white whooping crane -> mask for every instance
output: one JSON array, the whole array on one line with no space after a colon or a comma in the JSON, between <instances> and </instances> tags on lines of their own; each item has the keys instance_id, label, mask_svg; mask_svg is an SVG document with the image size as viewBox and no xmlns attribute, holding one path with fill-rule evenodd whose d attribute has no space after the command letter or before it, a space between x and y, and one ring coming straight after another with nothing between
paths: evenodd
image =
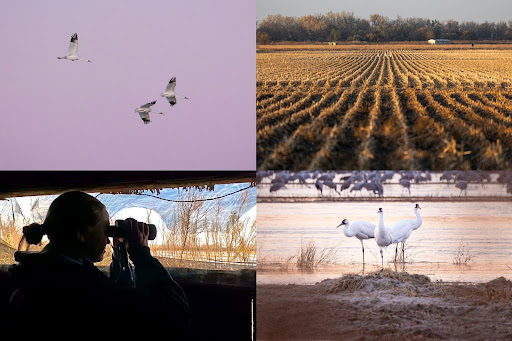
<instances>
[{"instance_id":1,"label":"white whooping crane","mask_svg":"<svg viewBox=\"0 0 512 341\"><path fill-rule=\"evenodd\" d=\"M83 59L78 56L78 42L77 33L74 33L71 37L71 38L68 50L68 55L63 57L56 57L59 59L66 59L71 61L75 61L77 60L81 61L92 62L91 60L87 59Z\"/></svg>"},{"instance_id":2,"label":"white whooping crane","mask_svg":"<svg viewBox=\"0 0 512 341\"><path fill-rule=\"evenodd\" d=\"M402 260L405 261L404 248L405 243L411 234L413 230L417 229L421 226L422 222L422 218L418 210L422 208L417 203L413 210L416 217L416 220L410 219L402 220L396 223L391 227L391 231L393 236L393 241L396 245L395 252L395 262L396 260L396 256L398 247L398 243L402 243Z\"/></svg>"},{"instance_id":3,"label":"white whooping crane","mask_svg":"<svg viewBox=\"0 0 512 341\"><path fill-rule=\"evenodd\" d=\"M161 93L160 96L166 98L171 106L173 106L177 103L176 98L187 99L189 98L185 97L179 96L175 93L176 80L176 77L172 77L166 87L165 92Z\"/></svg>"},{"instance_id":4,"label":"white whooping crane","mask_svg":"<svg viewBox=\"0 0 512 341\"><path fill-rule=\"evenodd\" d=\"M152 110L151 107L152 106L156 103L156 99L155 101L147 103L143 105L136 109L135 110L134 112L139 113L140 116L144 123L144 124L148 124L150 121L151 123L149 113ZM160 112L155 114L164 114Z\"/></svg>"},{"instance_id":5,"label":"white whooping crane","mask_svg":"<svg viewBox=\"0 0 512 341\"><path fill-rule=\"evenodd\" d=\"M375 240L377 244L380 248L380 251L382 263L382 271L383 269L383 248L388 246L392 244L393 240L392 233L390 228L385 226L384 223L383 212L382 208L379 208L378 212L379 216L379 223L376 229L374 234L375 236Z\"/></svg>"},{"instance_id":6,"label":"white whooping crane","mask_svg":"<svg viewBox=\"0 0 512 341\"><path fill-rule=\"evenodd\" d=\"M363 240L368 239L374 238L374 232L376 225L370 222L362 220L358 220L350 223L348 219L343 219L340 225L337 226L337 228L344 225L344 232L345 236L350 237L356 236L355 237L360 240L362 248L363 258L363 264L365 263L364 256L364 247Z\"/></svg>"}]
</instances>

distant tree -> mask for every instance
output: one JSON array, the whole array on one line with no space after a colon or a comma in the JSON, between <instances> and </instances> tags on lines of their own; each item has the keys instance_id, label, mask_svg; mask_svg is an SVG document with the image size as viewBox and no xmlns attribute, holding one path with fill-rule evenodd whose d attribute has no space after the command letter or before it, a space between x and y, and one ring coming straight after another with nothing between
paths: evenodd
<instances>
[{"instance_id":1,"label":"distant tree","mask_svg":"<svg viewBox=\"0 0 512 341\"><path fill-rule=\"evenodd\" d=\"M328 40L331 41L337 41L341 40L341 34L333 28L331 31L331 32L328 37Z\"/></svg>"},{"instance_id":2,"label":"distant tree","mask_svg":"<svg viewBox=\"0 0 512 341\"><path fill-rule=\"evenodd\" d=\"M473 31L463 31L460 38L462 40L475 40L477 37L475 32Z\"/></svg>"},{"instance_id":3,"label":"distant tree","mask_svg":"<svg viewBox=\"0 0 512 341\"><path fill-rule=\"evenodd\" d=\"M264 44L262 45L270 44L271 41L270 36L268 33L258 31L256 34L256 38L257 44Z\"/></svg>"}]
</instances>

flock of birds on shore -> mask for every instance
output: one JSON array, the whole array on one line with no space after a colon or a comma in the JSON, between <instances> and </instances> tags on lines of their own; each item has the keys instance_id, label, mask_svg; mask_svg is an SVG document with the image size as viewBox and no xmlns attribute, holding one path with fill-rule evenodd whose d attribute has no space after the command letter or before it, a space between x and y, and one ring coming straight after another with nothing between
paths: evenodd
<instances>
[{"instance_id":1,"label":"flock of birds on shore","mask_svg":"<svg viewBox=\"0 0 512 341\"><path fill-rule=\"evenodd\" d=\"M374 239L380 250L382 265L383 270L383 249L395 243L395 263L398 252L398 244L402 242L402 261L405 262L405 243L415 229L416 231L422 224L422 217L419 212L420 207L419 204L415 204L413 211L417 219L407 219L399 221L390 227L385 225L384 222L383 209L379 207L378 212L379 216L378 225L376 225L371 222L363 220L358 220L350 223L348 219L343 219L341 223L336 227L344 226L344 234L348 237L355 237L360 240L362 249L363 259L363 266L365 262L364 257L364 245L363 240Z\"/></svg>"},{"instance_id":2,"label":"flock of birds on shore","mask_svg":"<svg viewBox=\"0 0 512 341\"><path fill-rule=\"evenodd\" d=\"M73 61L93 62L88 59L83 59L78 56L78 40L77 33L74 33L71 37L70 43L68 49L68 55L61 57L56 57L59 59L63 59ZM175 92L176 81L176 77L172 77L168 83L164 92L159 95L166 98L171 106L174 106L177 102L177 98L184 99L190 99L185 96L178 96ZM157 103L155 99L154 101L146 103L137 108L136 108L134 112L139 114L145 125L151 122L149 113L152 111L151 106ZM162 111L155 114L164 114Z\"/></svg>"},{"instance_id":3,"label":"flock of birds on shore","mask_svg":"<svg viewBox=\"0 0 512 341\"><path fill-rule=\"evenodd\" d=\"M270 182L270 193L285 189L287 184L299 184L311 189L313 184L322 198L326 187L340 196L346 189L349 193L356 192L362 193L363 188L373 196L384 197L384 184L389 183L398 173L399 177L399 183L402 187L402 193L406 193L411 194L411 184L427 183L433 180L430 171L389 171L328 171L324 172L316 171L301 171L297 172L283 171L258 171L256 175L257 183L260 184L267 178ZM467 190L470 183L482 184L491 182L491 176L490 172L480 171L444 171L439 178L440 182L454 183L456 188L460 189L459 195L467 195ZM512 171L501 171L496 181L507 186L507 193L512 194ZM339 175L340 182L333 181Z\"/></svg>"}]
</instances>

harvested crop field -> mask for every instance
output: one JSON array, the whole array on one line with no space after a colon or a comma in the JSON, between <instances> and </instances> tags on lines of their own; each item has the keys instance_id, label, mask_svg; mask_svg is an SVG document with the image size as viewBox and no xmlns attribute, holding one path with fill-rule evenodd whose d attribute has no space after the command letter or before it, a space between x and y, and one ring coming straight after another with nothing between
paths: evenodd
<instances>
[{"instance_id":1,"label":"harvested crop field","mask_svg":"<svg viewBox=\"0 0 512 341\"><path fill-rule=\"evenodd\" d=\"M432 282L426 276L384 271L365 276L350 275L335 279L328 279L314 285L257 285L257 325L258 339L267 340L329 340L333 339L358 340L510 340L512 336L512 282L501 277L486 283L452 283Z\"/></svg>"},{"instance_id":2,"label":"harvested crop field","mask_svg":"<svg viewBox=\"0 0 512 341\"><path fill-rule=\"evenodd\" d=\"M259 47L257 56L257 169L424 169L439 170L456 169L460 170L475 169L489 170L504 169L512 165L512 48L501 45L497 48L426 47L403 44L362 47L284 47Z\"/></svg>"}]
</instances>

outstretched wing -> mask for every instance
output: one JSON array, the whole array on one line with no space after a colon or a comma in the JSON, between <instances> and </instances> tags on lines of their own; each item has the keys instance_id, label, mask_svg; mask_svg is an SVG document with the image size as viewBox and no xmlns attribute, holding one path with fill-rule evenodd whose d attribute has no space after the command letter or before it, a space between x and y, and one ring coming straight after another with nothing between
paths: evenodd
<instances>
[{"instance_id":1,"label":"outstretched wing","mask_svg":"<svg viewBox=\"0 0 512 341\"><path fill-rule=\"evenodd\" d=\"M71 39L68 50L68 55L78 56L78 42L77 33L74 33L71 37Z\"/></svg>"},{"instance_id":2,"label":"outstretched wing","mask_svg":"<svg viewBox=\"0 0 512 341\"><path fill-rule=\"evenodd\" d=\"M170 105L173 106L177 103L175 102L177 102L175 97L173 96L171 97L166 97L169 102Z\"/></svg>"},{"instance_id":3,"label":"outstretched wing","mask_svg":"<svg viewBox=\"0 0 512 341\"><path fill-rule=\"evenodd\" d=\"M169 82L167 86L165 91L168 92L174 92L174 91L176 84L176 77L172 77Z\"/></svg>"},{"instance_id":4,"label":"outstretched wing","mask_svg":"<svg viewBox=\"0 0 512 341\"><path fill-rule=\"evenodd\" d=\"M145 112L139 112L139 114L141 118L144 122L144 123L148 123L150 122L150 118L149 113Z\"/></svg>"},{"instance_id":5,"label":"outstretched wing","mask_svg":"<svg viewBox=\"0 0 512 341\"><path fill-rule=\"evenodd\" d=\"M140 107L141 108L148 108L155 104L156 102L156 100L145 104Z\"/></svg>"}]
</instances>

